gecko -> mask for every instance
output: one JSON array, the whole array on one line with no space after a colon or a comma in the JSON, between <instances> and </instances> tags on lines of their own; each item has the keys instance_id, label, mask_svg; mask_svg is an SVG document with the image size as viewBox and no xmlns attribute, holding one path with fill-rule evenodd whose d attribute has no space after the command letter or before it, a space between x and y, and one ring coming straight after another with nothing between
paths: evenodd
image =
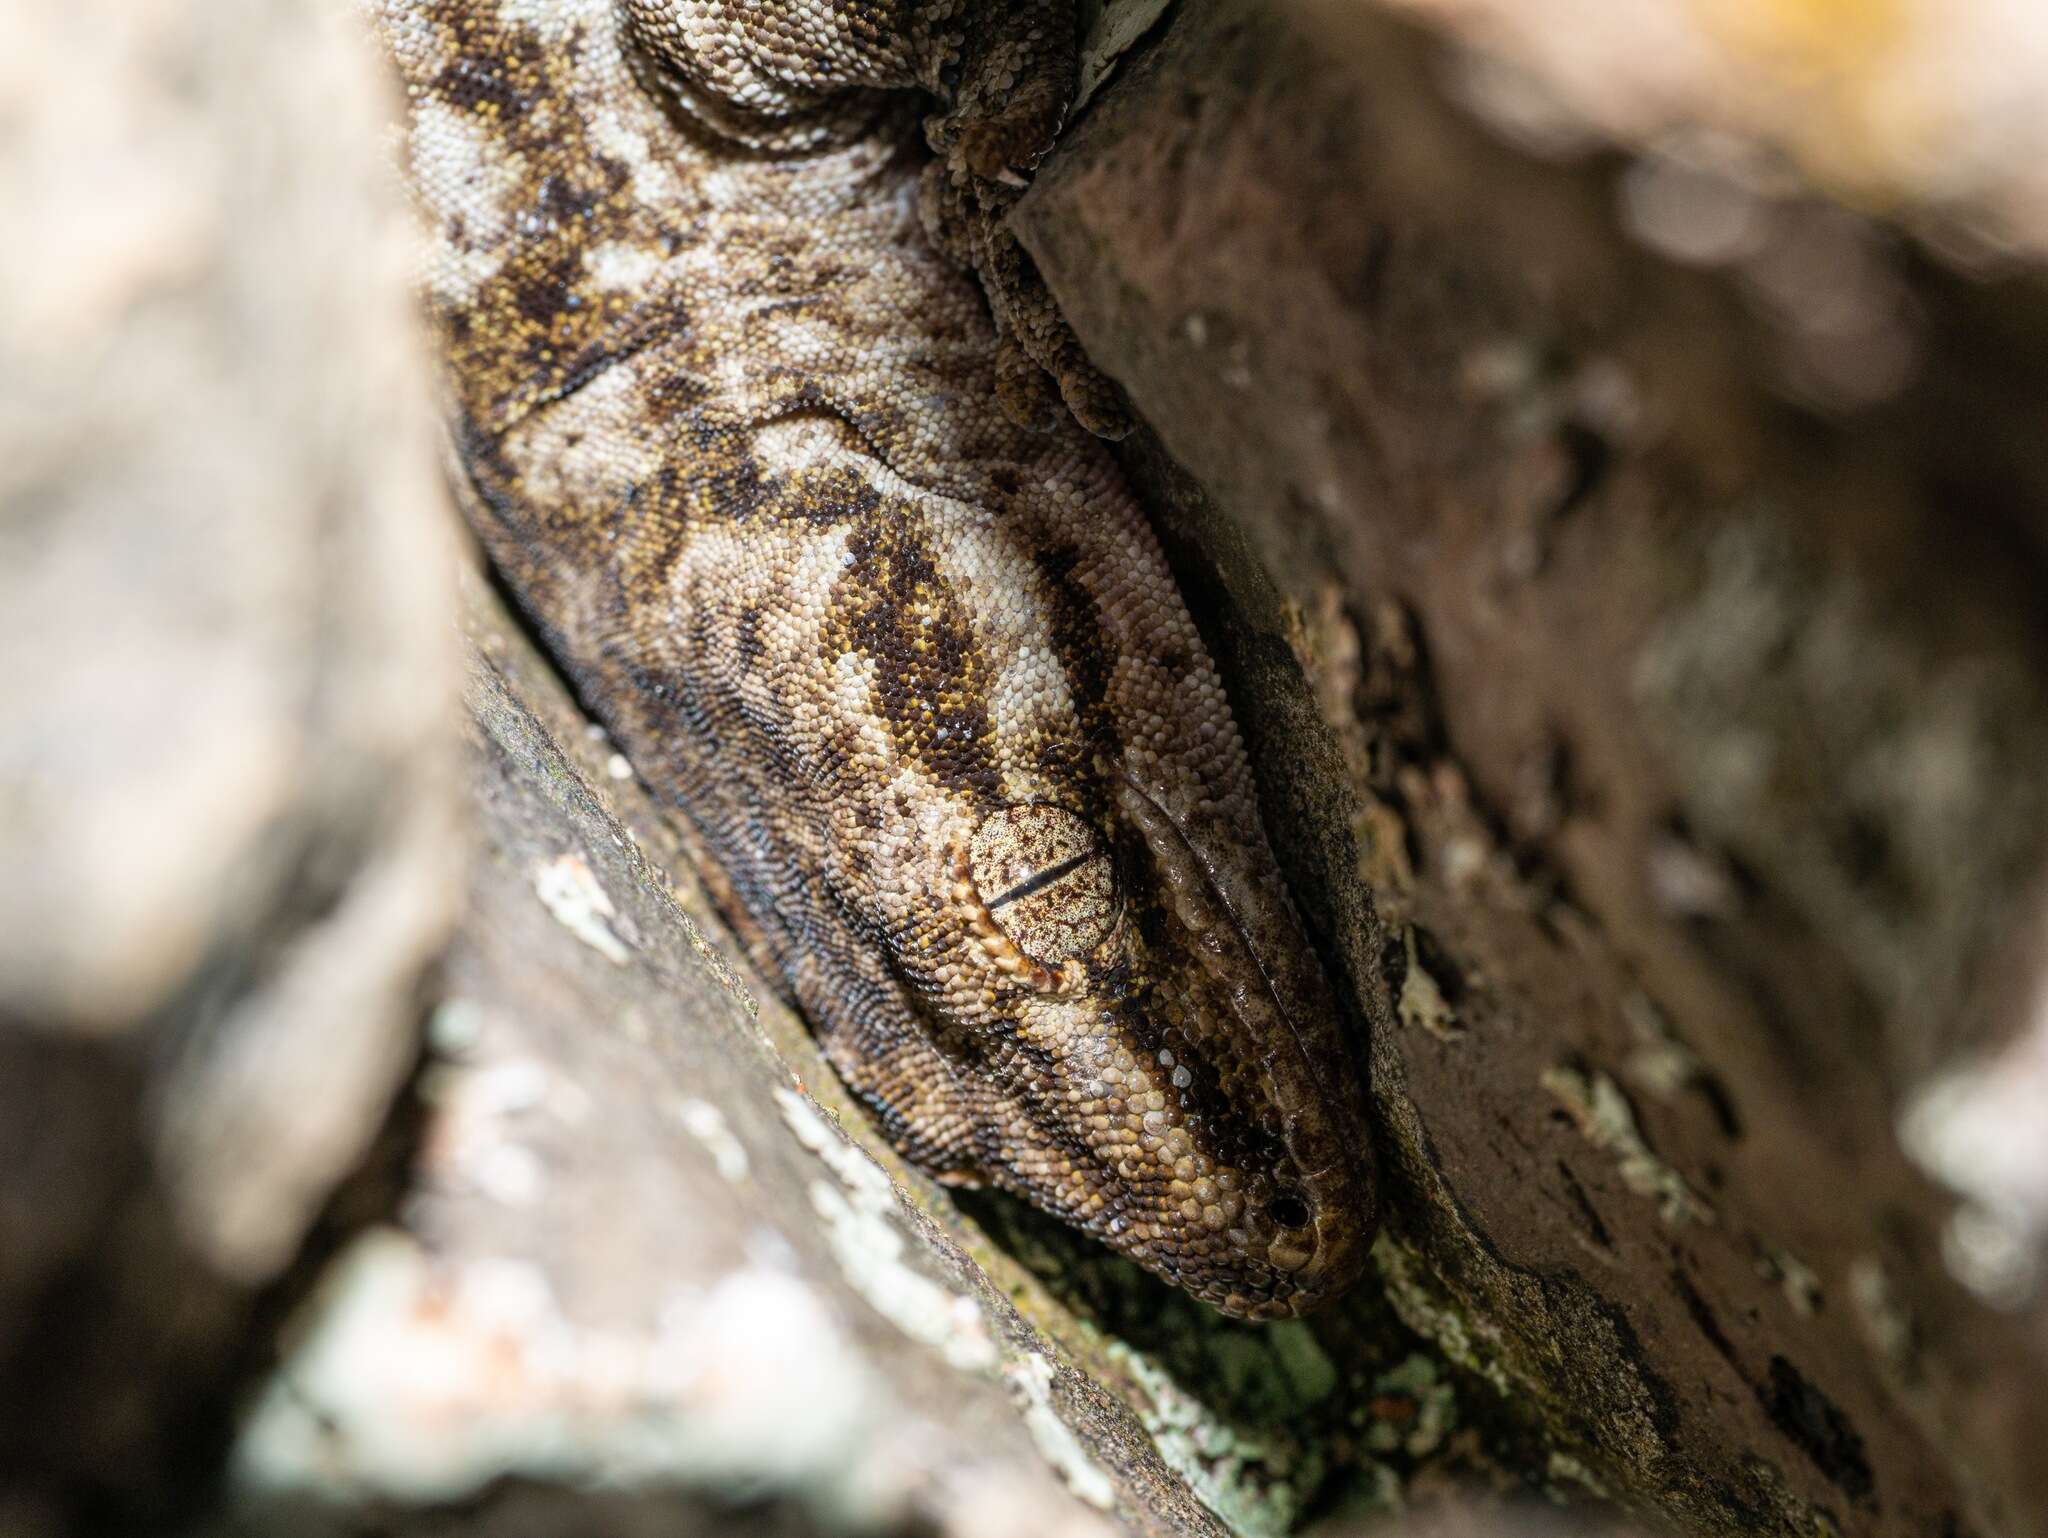
<instances>
[{"instance_id":1,"label":"gecko","mask_svg":"<svg viewBox=\"0 0 2048 1538\"><path fill-rule=\"evenodd\" d=\"M1153 530L1104 441L1129 425L1116 387L1093 370L1003 219L1066 116L1078 49L1073 0L365 0L406 94L401 159L428 237L423 289L439 361L458 499L495 568L582 698L690 835L719 908L764 974L780 983L883 1136L939 1182L1011 1191L1231 1316L1288 1318L1333 1299L1359 1275L1375 1221L1375 1181L1362 1076L1260 820L1241 731Z\"/></svg>"}]
</instances>

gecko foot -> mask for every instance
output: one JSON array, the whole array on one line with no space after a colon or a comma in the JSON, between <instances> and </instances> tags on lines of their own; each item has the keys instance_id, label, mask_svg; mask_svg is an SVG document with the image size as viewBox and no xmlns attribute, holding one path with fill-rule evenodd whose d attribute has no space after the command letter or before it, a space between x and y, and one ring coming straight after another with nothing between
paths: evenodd
<instances>
[{"instance_id":1,"label":"gecko foot","mask_svg":"<svg viewBox=\"0 0 2048 1538\"><path fill-rule=\"evenodd\" d=\"M976 272L988 297L1003 349L999 403L1018 424L1041 430L1051 427L1050 392L1026 379L1031 368L1043 374L1075 419L1098 437L1122 438L1133 424L1121 389L1090 362L1032 261L1007 226L1006 218L1062 126L1077 80L1077 38L1073 0L1037 0L1033 3L988 7L969 25L947 109L926 119L926 135L937 158L928 171L921 201L927 227L939 248Z\"/></svg>"}]
</instances>

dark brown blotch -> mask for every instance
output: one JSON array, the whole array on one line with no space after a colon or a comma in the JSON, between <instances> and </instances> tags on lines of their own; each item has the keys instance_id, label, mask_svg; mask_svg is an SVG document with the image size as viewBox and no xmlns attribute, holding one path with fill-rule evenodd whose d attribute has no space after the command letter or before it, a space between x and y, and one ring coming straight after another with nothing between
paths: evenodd
<instances>
[{"instance_id":1,"label":"dark brown blotch","mask_svg":"<svg viewBox=\"0 0 2048 1538\"><path fill-rule=\"evenodd\" d=\"M1041 582L1053 644L1079 715L1082 735L1091 750L1105 758L1115 758L1120 740L1117 725L1106 703L1116 652L1105 631L1095 596L1075 575L1082 557L1074 547L1061 545L1032 551L1031 559Z\"/></svg>"},{"instance_id":2,"label":"dark brown blotch","mask_svg":"<svg viewBox=\"0 0 2048 1538\"><path fill-rule=\"evenodd\" d=\"M973 633L968 614L937 567L929 549L908 518L870 517L857 525L846 541L847 564L835 588L834 615L826 636L828 652L852 649L872 659L875 669L871 696L900 753L922 765L941 786L994 796L1000 780L987 704L993 677Z\"/></svg>"}]
</instances>

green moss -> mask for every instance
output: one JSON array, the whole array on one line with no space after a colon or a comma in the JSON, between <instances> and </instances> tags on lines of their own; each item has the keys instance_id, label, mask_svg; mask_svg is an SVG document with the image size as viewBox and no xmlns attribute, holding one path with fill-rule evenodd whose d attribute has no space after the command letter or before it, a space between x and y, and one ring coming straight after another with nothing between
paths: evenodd
<instances>
[{"instance_id":1,"label":"green moss","mask_svg":"<svg viewBox=\"0 0 2048 1538\"><path fill-rule=\"evenodd\" d=\"M1369 1406L1374 1412L1365 1430L1366 1445L1380 1455L1400 1452L1419 1459L1437 1452L1457 1423L1457 1395L1435 1358L1416 1352L1374 1379L1374 1397ZM1386 1408L1397 1405L1412 1408L1395 1415L1385 1414Z\"/></svg>"}]
</instances>

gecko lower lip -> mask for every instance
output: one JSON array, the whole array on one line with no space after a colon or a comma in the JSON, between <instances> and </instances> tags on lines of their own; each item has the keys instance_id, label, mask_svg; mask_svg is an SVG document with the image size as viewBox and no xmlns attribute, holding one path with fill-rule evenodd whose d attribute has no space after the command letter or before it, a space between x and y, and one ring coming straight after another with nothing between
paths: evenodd
<instances>
[{"instance_id":1,"label":"gecko lower lip","mask_svg":"<svg viewBox=\"0 0 2048 1538\"><path fill-rule=\"evenodd\" d=\"M1223 991L1233 1013L1249 1032L1278 1022L1304 1071L1311 1066L1292 1022L1239 919L1215 885L1202 858L1164 809L1127 773L1122 774L1119 801L1141 831L1153 855L1163 866L1181 871L1185 882L1196 886L1217 911L1224 923L1205 927L1205 933L1222 930L1229 955L1222 955L1206 946L1196 948L1205 965L1221 982L1233 961L1258 978L1271 1018L1256 1020L1247 1017L1248 1000L1245 990L1226 986Z\"/></svg>"}]
</instances>

